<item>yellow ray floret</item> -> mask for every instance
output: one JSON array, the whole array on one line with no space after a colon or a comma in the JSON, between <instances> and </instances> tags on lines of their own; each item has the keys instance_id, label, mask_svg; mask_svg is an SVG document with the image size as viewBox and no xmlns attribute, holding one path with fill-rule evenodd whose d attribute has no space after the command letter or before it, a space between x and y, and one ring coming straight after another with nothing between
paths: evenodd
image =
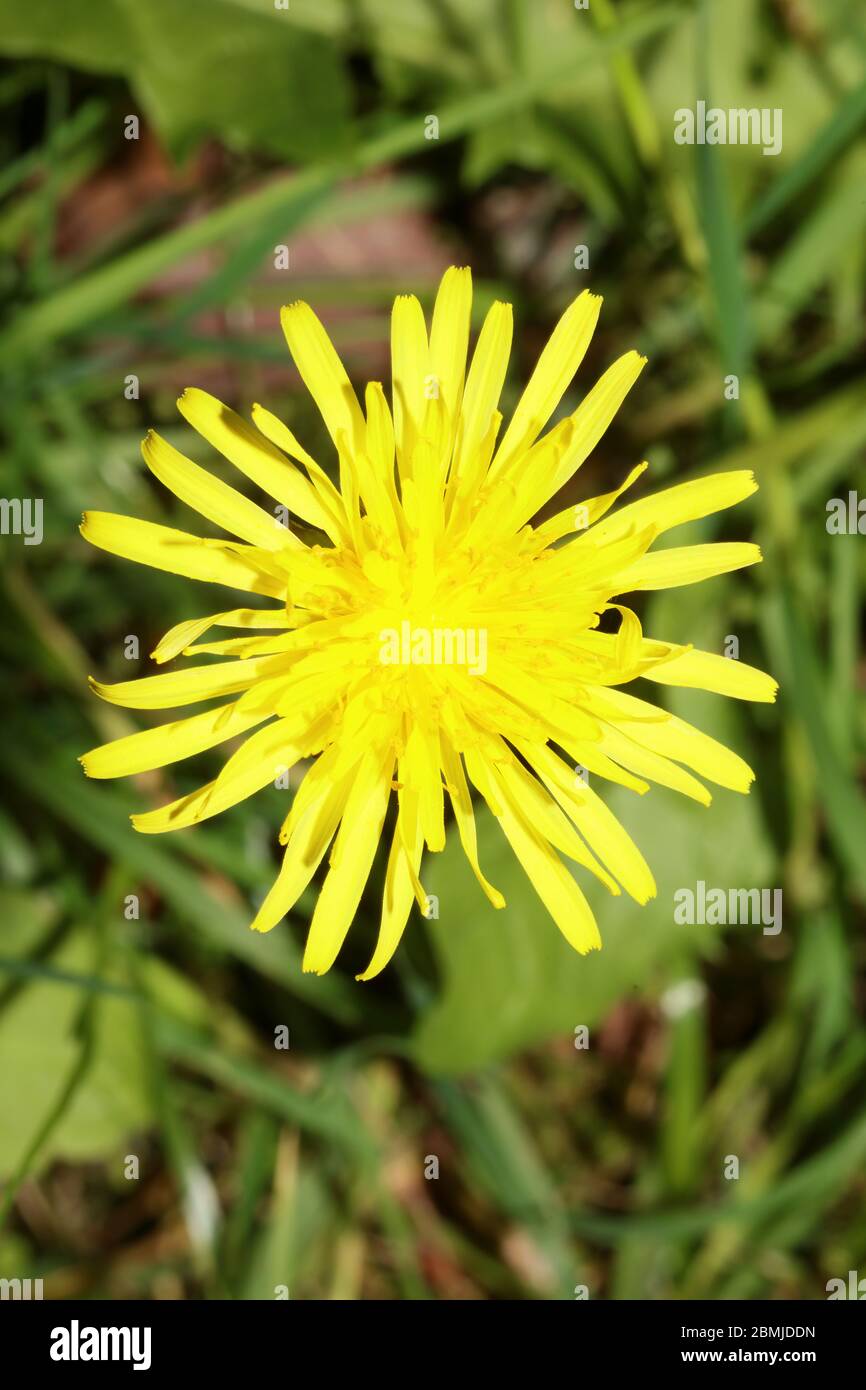
<instances>
[{"instance_id":1,"label":"yellow ray floret","mask_svg":"<svg viewBox=\"0 0 866 1390\"><path fill-rule=\"evenodd\" d=\"M656 893L651 867L599 794L574 767L643 795L654 781L708 805L707 783L746 793L754 775L736 752L621 686L640 679L755 701L773 701L777 683L751 665L647 635L624 594L696 583L757 562L761 553L750 543L656 545L666 531L747 500L757 487L752 472L736 471L690 480L615 507L624 491L633 497L647 464L618 469L605 492L566 507L560 493L598 444L646 363L636 351L623 354L551 428L592 339L602 300L586 290L565 309L502 432L506 376L513 332L511 305L491 305L470 356L471 274L452 266L440 283L429 327L417 297L398 296L391 320L391 398L373 381L359 398L322 323L304 302L282 309L282 326L298 372L321 414L333 447L330 470L315 459L280 418L258 403L249 423L206 392L190 388L177 402L183 418L261 494L255 500L151 432L142 445L145 464L167 489L225 535L207 538L130 517L85 513L81 534L113 555L255 596L247 604L180 621L154 647L156 664L202 655L218 659L113 685L90 682L102 700L140 710L161 710L218 700L215 706L93 749L81 759L87 775L102 778L147 772L227 743L230 750L217 777L195 791L132 818L141 833L160 833L201 823L296 769L294 800L279 832L283 863L251 926L268 932L289 913L328 857L304 955L304 969L321 974L333 965L357 911L384 834L388 836L378 940L362 980L378 975L396 951L412 909L427 911L421 861L455 833L482 890L496 909L507 905L479 862L472 788L490 809L552 919L581 954L602 945L598 924L566 860L642 904ZM240 635L214 639L212 628L233 629ZM542 507L554 514L534 525Z\"/></svg>"}]
</instances>

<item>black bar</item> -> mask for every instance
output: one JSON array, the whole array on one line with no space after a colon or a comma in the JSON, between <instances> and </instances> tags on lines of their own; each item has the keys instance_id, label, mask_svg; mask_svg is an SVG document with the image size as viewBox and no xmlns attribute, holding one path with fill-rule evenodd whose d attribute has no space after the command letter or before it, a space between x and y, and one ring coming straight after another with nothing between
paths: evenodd
<instances>
[{"instance_id":1,"label":"black bar","mask_svg":"<svg viewBox=\"0 0 866 1390\"><path fill-rule=\"evenodd\" d=\"M700 1372L707 1366L761 1365L768 1371L802 1365L823 1376L857 1365L866 1323L858 1301L847 1296L825 1301L779 1302L487 1302L380 1304L370 1302L336 1305L311 1302L113 1302L11 1300L0 1301L0 1334L4 1363L63 1380L79 1375L92 1379L103 1369L112 1374L162 1375L180 1369L206 1376L294 1374L321 1350L323 1368L330 1378L343 1346L352 1362L391 1365L398 1350L402 1374L421 1373L427 1382L438 1357L452 1373L472 1332L484 1332L484 1343L472 1343L472 1365L492 1364L524 1343L524 1353L551 1369L558 1344L581 1373L596 1365L607 1371L664 1372L676 1368ZM406 1334L419 1339L406 1345Z\"/></svg>"}]
</instances>

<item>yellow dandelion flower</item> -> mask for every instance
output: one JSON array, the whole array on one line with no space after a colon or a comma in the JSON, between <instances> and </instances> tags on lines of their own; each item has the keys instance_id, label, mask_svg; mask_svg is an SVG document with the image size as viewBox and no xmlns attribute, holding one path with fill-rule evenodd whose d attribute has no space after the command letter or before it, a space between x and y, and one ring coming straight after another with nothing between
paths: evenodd
<instances>
[{"instance_id":1,"label":"yellow dandelion flower","mask_svg":"<svg viewBox=\"0 0 866 1390\"><path fill-rule=\"evenodd\" d=\"M554 330L503 434L499 404L512 338L512 307L497 301L487 313L467 371L472 280L468 269L451 268L440 283L429 331L417 297L400 295L393 306L391 406L379 382L367 385L363 409L322 323L305 302L284 308L281 323L297 368L327 427L339 460L339 489L280 419L256 404L250 424L204 391L186 390L177 404L185 420L249 480L307 526L308 544L267 511L151 433L142 445L145 464L165 486L233 539L207 539L133 518L90 511L81 524L85 539L117 556L275 601L185 621L170 630L152 653L156 663L207 653L226 659L93 689L104 700L139 710L168 709L217 699L215 707L97 748L81 759L90 777L113 777L158 768L248 733L211 783L156 810L131 817L136 830L154 834L199 823L250 796L292 765L307 764L280 834L285 859L251 926L267 932L290 911L330 848L329 863L309 929L303 969L323 973L333 964L353 920L396 793L378 941L363 980L379 973L398 946L414 899L425 910L421 851L444 848L448 804L465 854L490 902L505 906L479 865L471 786L489 806L545 906L568 941L582 954L601 945L594 915L560 853L642 904L655 894L654 877L637 846L574 765L643 794L652 780L708 804L704 780L745 793L754 775L740 757L697 729L619 687L639 678L751 700L773 701L777 685L767 674L738 661L647 637L621 594L689 584L755 563L761 554L754 544L706 544L652 550L660 533L746 499L757 488L751 471L728 472L673 486L607 513L647 467L641 463L618 486L533 526L533 519L592 453L646 361L632 350L608 368L571 415L544 431L585 355L602 300L586 290L569 306ZM202 640L214 626L241 630L227 641Z\"/></svg>"}]
</instances>

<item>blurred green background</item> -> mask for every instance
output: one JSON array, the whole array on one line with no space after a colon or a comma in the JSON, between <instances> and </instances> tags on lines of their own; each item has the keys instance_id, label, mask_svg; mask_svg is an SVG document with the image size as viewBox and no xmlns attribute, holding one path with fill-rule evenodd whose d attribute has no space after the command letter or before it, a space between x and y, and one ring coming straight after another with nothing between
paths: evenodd
<instances>
[{"instance_id":1,"label":"blurred green background","mask_svg":"<svg viewBox=\"0 0 866 1390\"><path fill-rule=\"evenodd\" d=\"M847 0L717 0L713 3L541 0L222 0L0 0L0 290L6 310L0 348L4 497L44 499L42 545L3 535L3 805L0 811L0 1277L43 1277L50 1298L575 1298L824 1298L826 1281L866 1267L864 666L859 643L866 540L827 532L827 501L865 488L866 11ZM663 791L608 796L656 870L660 896L644 909L593 891L606 949L586 960L569 952L492 824L480 817L482 859L509 906L493 913L453 847L428 863L424 886L440 900L438 921L414 916L395 964L371 986L355 985L377 922L378 865L338 969L321 980L299 972L311 895L267 938L245 925L273 875L286 793L273 789L204 827L164 837L135 836L126 818L212 777L215 755L117 784L86 781L76 756L149 718L99 704L85 678L129 679L170 624L213 607L201 587L90 551L76 531L83 508L105 508L195 529L198 521L146 475L137 446L151 424L189 453L197 444L173 409L180 388L198 384L245 412L255 399L278 411L323 462L331 456L281 340L278 306L302 296L323 316L355 382L388 378L388 318L394 293L415 290L429 308L442 268L473 265L477 324L493 296L514 301L517 322L508 407L563 307L587 284L606 297L599 332L564 410L628 347L648 353L649 367L566 501L608 489L646 456L650 489L706 471L753 467L763 487L751 502L675 537L760 540L766 563L744 574L649 597L640 612L649 634L722 652L726 638L783 684L776 706L741 707L706 693L651 691L743 754L758 774L749 799L719 790L709 811ZM672 893L696 883L784 888L783 931L674 925ZM674 143L674 110L696 102L783 110L783 151ZM126 636L140 638L141 662L124 658Z\"/></svg>"}]
</instances>

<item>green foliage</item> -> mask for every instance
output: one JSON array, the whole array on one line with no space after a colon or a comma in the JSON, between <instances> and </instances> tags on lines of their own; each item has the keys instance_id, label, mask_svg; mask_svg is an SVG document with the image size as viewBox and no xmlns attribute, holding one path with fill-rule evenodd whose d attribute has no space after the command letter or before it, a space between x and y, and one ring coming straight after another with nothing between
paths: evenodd
<instances>
[{"instance_id":1,"label":"green foliage","mask_svg":"<svg viewBox=\"0 0 866 1390\"><path fill-rule=\"evenodd\" d=\"M44 498L43 545L2 536L4 796L0 828L0 1271L46 1272L48 1296L270 1298L284 1285L293 1298L570 1298L578 1282L609 1298L823 1297L825 1279L866 1262L863 1208L864 914L863 539L826 533L826 500L861 487L866 425L864 371L866 16L845 0L765 6L754 0L593 0L586 12L561 1L295 0L92 0L85 5L0 0L0 299L0 393L5 495ZM628 346L647 351L651 365L562 504L605 490L645 455L657 486L725 468L754 468L762 490L745 505L664 540L759 539L765 564L736 577L652 596L639 609L646 633L716 651L735 633L741 658L779 677L780 702L758 708L657 686L645 693L737 749L758 774L749 798L719 789L709 810L655 788L645 798L601 787L655 870L659 895L642 910L576 871L598 914L605 948L584 959L572 953L536 900L491 816L479 812L480 859L509 906L491 910L454 842L423 867L439 920L412 919L394 966L370 986L354 983L377 929L383 862L378 862L339 966L323 980L300 972L301 949L314 891L266 938L245 928L273 874L286 793L267 793L208 826L157 839L134 834L127 816L212 778L216 756L117 786L85 781L77 755L150 719L97 704L85 676L137 674L121 653L128 632L148 651L163 629L208 607L186 583L88 552L75 530L84 506L190 523L144 476L137 445L149 426L192 448L173 411L178 389L196 382L245 411L256 398L286 416L303 442L333 469L324 432L288 365L277 327L280 303L303 296L320 308L355 381L387 378L388 316L394 293L415 289L427 305L445 258L473 263L479 313L496 297L515 301L517 328L507 407L562 308L586 282L607 299L598 335L567 406ZM784 931L675 925L671 894L696 882L784 887ZM674 111L697 101L784 109L783 150L675 144ZM273 271L273 246L288 243L293 259L285 280ZM141 1183L121 1177L126 1152L141 1154ZM126 114L142 116L142 142L123 139ZM590 275L574 270L574 245L590 246ZM724 399L723 377L741 375L739 402ZM730 1153L741 1157L740 1181L723 1177ZM140 400L123 396L127 373L139 376ZM128 894L140 897L140 921L123 916ZM590 1027L588 1050L573 1047L578 1025Z\"/></svg>"},{"instance_id":2,"label":"green foliage","mask_svg":"<svg viewBox=\"0 0 866 1390\"><path fill-rule=\"evenodd\" d=\"M89 70L125 77L136 100L177 159L187 157L205 137L220 136L233 150L261 152L288 159L313 160L345 148L350 136L350 101L341 56L332 44L295 26L293 10L279 11L267 0L256 6L233 0L150 0L142 6L135 0L96 0L70 9L60 25L55 0L34 0L26 6L2 0L0 18L3 51L19 57L44 56Z\"/></svg>"},{"instance_id":3,"label":"green foliage","mask_svg":"<svg viewBox=\"0 0 866 1390\"><path fill-rule=\"evenodd\" d=\"M604 793L607 803L641 848L655 875L659 895L642 909L625 896L614 898L583 870L575 871L601 926L603 950L578 958L548 919L540 915L534 892L491 814L478 812L479 853L484 872L506 897L507 909L495 911L482 894L457 842L432 862L425 875L425 890L439 897L439 921L431 923L431 941L442 976L442 991L421 1017L412 1052L421 1065L435 1073L465 1073L554 1036L568 1037L577 1025L596 1025L617 1001L639 992L650 998L670 976L670 962L708 952L715 934L710 927L675 925L673 891L702 879L709 884L728 882L734 864L739 882L769 884L774 862L753 804L719 790L710 809L700 808L658 787L642 798L617 787Z\"/></svg>"},{"instance_id":4,"label":"green foliage","mask_svg":"<svg viewBox=\"0 0 866 1390\"><path fill-rule=\"evenodd\" d=\"M93 1056L85 1075L75 1088L34 1163L36 1171L54 1158L91 1159L117 1151L125 1136L133 1136L154 1121L146 1085L146 1070L135 1000L117 972L94 972L93 934L83 926L70 931L59 946L41 964L36 978L9 998L0 1017L0 1111L16 1123L3 1125L0 1143L0 1169L6 1176L16 1171L34 1137L57 1108L87 1041L81 1018L82 1007L93 1010ZM11 946L4 933L4 951ZM11 978L4 968L5 984Z\"/></svg>"}]
</instances>

